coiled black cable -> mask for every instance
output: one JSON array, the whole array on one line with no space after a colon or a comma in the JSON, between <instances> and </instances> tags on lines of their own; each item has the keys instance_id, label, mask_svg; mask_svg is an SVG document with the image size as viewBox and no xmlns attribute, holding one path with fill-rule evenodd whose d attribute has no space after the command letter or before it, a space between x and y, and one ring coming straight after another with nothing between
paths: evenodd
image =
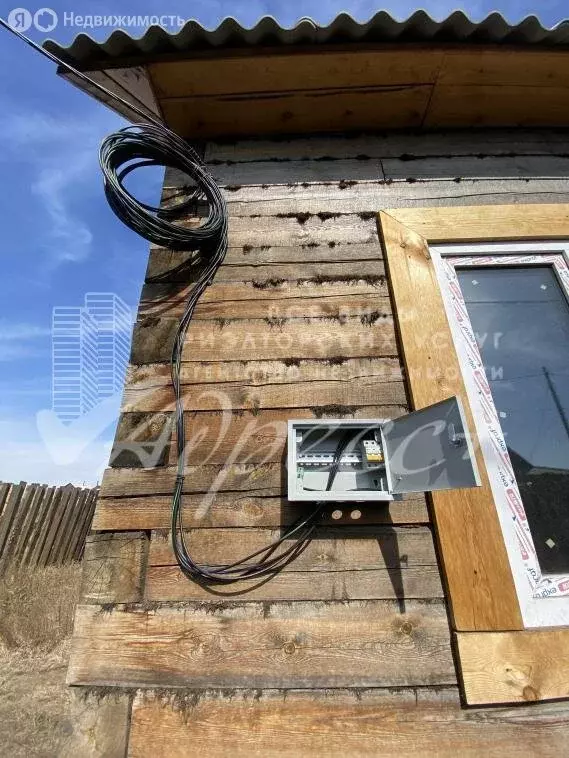
<instances>
[{"instance_id":1,"label":"coiled black cable","mask_svg":"<svg viewBox=\"0 0 569 758\"><path fill-rule=\"evenodd\" d=\"M173 494L171 518L172 546L181 569L191 579L207 584L226 584L244 579L261 578L276 572L298 555L308 543L325 503L319 503L311 513L295 522L281 537L263 548L233 563L225 565L199 564L192 559L184 538L182 507L185 473L185 425L180 373L184 340L196 306L202 294L211 283L226 254L227 246L227 209L223 194L192 147L148 112L120 97L34 42L0 18L0 24L42 55L61 66L109 98L121 104L147 122L125 128L108 136L102 143L99 156L106 196L112 210L123 223L145 239L159 246L190 253L184 262L157 279L172 275L173 271L200 271L188 298L175 335L171 356L171 376L175 402L175 423L177 434L177 471ZM195 188L183 202L172 208L158 208L141 203L124 187L124 181L130 173L144 166L163 166L178 170L190 178ZM199 226L190 228L170 222L178 217L197 200L208 202L208 216ZM280 545L292 538L292 545L275 555ZM337 471L341 452L337 451L334 466ZM327 489L331 487L335 473L329 477Z\"/></svg>"},{"instance_id":2,"label":"coiled black cable","mask_svg":"<svg viewBox=\"0 0 569 758\"><path fill-rule=\"evenodd\" d=\"M192 558L185 539L183 523L183 490L185 478L185 424L180 372L184 342L196 305L222 263L227 249L227 210L223 194L195 152L185 141L162 126L146 124L127 128L108 136L101 145L100 162L105 181L105 192L110 206L123 223L151 242L170 249L188 251L192 255L180 265L200 273L187 300L175 335L171 357L171 376L175 402L175 423L177 438L177 471L172 502L171 525L172 546L179 565L188 577L205 584L226 584L245 579L260 578L279 570L303 550L312 534L315 518L322 510L322 503L311 513L295 522L278 540L238 561L225 565L210 565L197 562ZM189 176L195 188L187 199L173 208L157 208L138 202L123 185L126 178L135 169L153 165L167 166ZM200 226L189 228L172 223L171 219L181 215L195 200L206 201L209 211L207 218ZM277 548L286 540L292 540L291 546L275 555Z\"/></svg>"}]
</instances>

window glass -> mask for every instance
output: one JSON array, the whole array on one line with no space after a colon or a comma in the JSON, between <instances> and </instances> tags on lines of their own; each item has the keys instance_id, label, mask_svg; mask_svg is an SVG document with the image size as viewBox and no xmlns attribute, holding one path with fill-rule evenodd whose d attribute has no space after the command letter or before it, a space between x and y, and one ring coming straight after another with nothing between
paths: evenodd
<instances>
[{"instance_id":1,"label":"window glass","mask_svg":"<svg viewBox=\"0 0 569 758\"><path fill-rule=\"evenodd\" d=\"M543 574L569 572L569 305L552 266L519 267L491 266L457 268L457 274L480 350L532 533Z\"/></svg>"}]
</instances>

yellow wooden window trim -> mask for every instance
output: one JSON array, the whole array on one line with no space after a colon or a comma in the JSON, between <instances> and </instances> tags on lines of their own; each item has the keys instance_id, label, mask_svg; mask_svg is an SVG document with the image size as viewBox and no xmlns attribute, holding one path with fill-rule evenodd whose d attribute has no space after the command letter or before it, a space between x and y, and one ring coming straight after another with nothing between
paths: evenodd
<instances>
[{"instance_id":1,"label":"yellow wooden window trim","mask_svg":"<svg viewBox=\"0 0 569 758\"><path fill-rule=\"evenodd\" d=\"M456 632L460 674L467 703L523 702L529 700L569 697L569 671L565 678L559 676L559 662L544 652L549 634L554 649L569 658L569 628L538 632L525 630L516 591L483 457L474 438L482 488L431 493L432 513L449 601L452 625ZM385 210L378 214L379 233L384 247L390 287L412 405L417 409L454 395L461 396L471 432L475 436L475 428L436 273L429 253L429 244L440 243L552 240L569 238L569 204L540 204L534 205L420 208Z\"/></svg>"}]
</instances>

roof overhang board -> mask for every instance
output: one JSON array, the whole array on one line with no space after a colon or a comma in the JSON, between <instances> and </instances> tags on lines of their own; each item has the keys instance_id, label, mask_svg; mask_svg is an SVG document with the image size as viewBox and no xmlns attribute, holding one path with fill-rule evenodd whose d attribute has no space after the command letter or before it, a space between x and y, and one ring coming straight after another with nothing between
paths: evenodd
<instances>
[{"instance_id":1,"label":"roof overhang board","mask_svg":"<svg viewBox=\"0 0 569 758\"><path fill-rule=\"evenodd\" d=\"M556 49L500 46L482 47L447 45L352 45L328 47L220 50L190 58L186 54L161 60L153 56L144 64L120 67L117 59L91 74L107 87L161 116L169 127L188 138L362 130L397 128L500 127L530 126L569 127L569 49Z\"/></svg>"},{"instance_id":2,"label":"roof overhang board","mask_svg":"<svg viewBox=\"0 0 569 758\"><path fill-rule=\"evenodd\" d=\"M142 66L135 66L131 67L84 71L84 73L111 92L122 98L128 103L132 103L147 113L162 120L162 116L156 99L153 92L146 68ZM131 122L136 123L142 120L140 116L131 109L109 97L93 86L88 84L60 66L58 72L61 76L74 85Z\"/></svg>"}]
</instances>

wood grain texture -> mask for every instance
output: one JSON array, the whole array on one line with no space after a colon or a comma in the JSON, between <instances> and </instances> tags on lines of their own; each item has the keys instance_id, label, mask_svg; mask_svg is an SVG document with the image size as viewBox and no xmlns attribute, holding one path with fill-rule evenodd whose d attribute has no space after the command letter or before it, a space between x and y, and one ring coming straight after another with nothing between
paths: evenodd
<instances>
[{"instance_id":1,"label":"wood grain texture","mask_svg":"<svg viewBox=\"0 0 569 758\"><path fill-rule=\"evenodd\" d=\"M238 601L249 600L274 601L278 600L387 599L400 598L403 604L409 599L443 597L431 533L428 528L354 527L341 526L333 528L320 527L315 533L312 541L298 558L269 581L238 582L226 588L220 587L210 590L187 580L176 564L168 534L153 534L150 546L146 587L146 599L152 601L202 600L216 603L221 599ZM269 544L280 536L280 530L234 528L230 529L195 529L186 533L186 541L194 559L201 562L228 563Z\"/></svg>"},{"instance_id":2,"label":"wood grain texture","mask_svg":"<svg viewBox=\"0 0 569 758\"><path fill-rule=\"evenodd\" d=\"M148 567L145 599L151 602L161 602L200 601L215 604L221 600L225 602L262 601L267 602L308 600L315 601L338 600L352 600L399 599L403 605L410 599L443 598L443 593L438 567L434 565L419 568L340 570L329 573L304 571L280 573L267 582L239 581L227 589L221 588L214 593L194 582L189 581L177 566Z\"/></svg>"},{"instance_id":3,"label":"wood grain texture","mask_svg":"<svg viewBox=\"0 0 569 758\"><path fill-rule=\"evenodd\" d=\"M288 385L284 382L258 386L247 383L218 383L212 387L211 383L186 385L182 391L183 406L186 411L230 409L236 410L243 409L251 410L256 414L261 409L287 408L296 409L310 404L316 407L348 406L356 397L360 406L404 406L406 401L405 389L402 381L390 380L386 372L378 372L380 377L366 376L344 382L328 378L311 381L308 386L301 382ZM129 389L125 391L122 408L123 412L170 412L174 410L173 392L171 386L157 385L148 389ZM248 419L247 430L253 432L255 427L261 427L260 420ZM266 415L268 423L274 423Z\"/></svg>"},{"instance_id":4,"label":"wood grain texture","mask_svg":"<svg viewBox=\"0 0 569 758\"><path fill-rule=\"evenodd\" d=\"M569 72L566 65L567 57L563 50L546 50L528 49L521 52L511 49L485 49L473 51L466 50L446 51L439 72L437 80L438 85L456 84L473 85L479 84L505 87L522 84L527 87L569 87Z\"/></svg>"},{"instance_id":5,"label":"wood grain texture","mask_svg":"<svg viewBox=\"0 0 569 758\"><path fill-rule=\"evenodd\" d=\"M326 51L297 53L291 56L287 51L257 57L220 57L213 60L192 60L150 63L148 70L159 99L204 95L222 95L248 92L287 91L317 89L329 87L350 87L356 80L360 88L393 82L395 76L398 84L434 81L443 57L441 50L419 50L411 57L401 50Z\"/></svg>"},{"instance_id":6,"label":"wood grain texture","mask_svg":"<svg viewBox=\"0 0 569 758\"><path fill-rule=\"evenodd\" d=\"M95 604L120 603L138 603L142 598L147 547L147 538L143 533L130 531L122 534L105 533L101 534L92 534L87 538L84 552L81 591L81 602Z\"/></svg>"},{"instance_id":7,"label":"wood grain texture","mask_svg":"<svg viewBox=\"0 0 569 758\"><path fill-rule=\"evenodd\" d=\"M296 318L285 322L253 320L249 322L231 321L220 324L204 321L195 321L188 331L182 352L182 360L194 362L219 360L222 355L226 361L239 360L257 360L261 357L267 360L314 359L329 359L337 357L395 356L397 352L393 319L391 315L378 314L377 320L369 324L358 317L339 320L311 319L307 323ZM131 351L131 364L168 363L171 353L171 348L178 323L177 319L151 317L137 323L134 330Z\"/></svg>"},{"instance_id":8,"label":"wood grain texture","mask_svg":"<svg viewBox=\"0 0 569 758\"><path fill-rule=\"evenodd\" d=\"M315 51L296 51L295 56L279 51L272 55L241 56L211 60L158 62L150 65L151 78L159 92L158 99L168 125L184 136L213 138L218 135L244 136L277 133L301 133L406 127L451 126L559 126L568 124L566 58L565 51L478 48L474 51L470 49L451 49L435 46L430 49L399 50ZM370 65L371 60L386 61L386 67ZM194 70L204 72L197 76L189 73Z\"/></svg>"},{"instance_id":9,"label":"wood grain texture","mask_svg":"<svg viewBox=\"0 0 569 758\"><path fill-rule=\"evenodd\" d=\"M276 133L316 132L329 129L332 123L334 130L419 127L432 90L431 85L415 84L372 86L355 92L352 88L287 93L280 97L265 98L262 94L238 97L231 95L200 98L167 98L160 102L166 123L181 136L206 139L228 134L242 136L253 134Z\"/></svg>"},{"instance_id":10,"label":"wood grain texture","mask_svg":"<svg viewBox=\"0 0 569 758\"><path fill-rule=\"evenodd\" d=\"M212 528L238 526L279 527L293 523L304 511L305 505L291 503L284 497L262 497L250 493L217 493L213 506L202 515L200 507L203 500L201 495L185 495L184 500L184 522L187 527L208 527ZM96 530L166 529L170 527L172 502L171 495L162 495L139 497L103 497L98 499L93 525ZM429 522L424 495L415 495L401 501L394 501L387 504L357 504L360 515L358 524L424 524ZM354 524L350 514L355 508L339 508L335 506L325 509L322 523L330 525ZM339 519L331 516L337 511L341 512Z\"/></svg>"},{"instance_id":11,"label":"wood grain texture","mask_svg":"<svg viewBox=\"0 0 569 758\"><path fill-rule=\"evenodd\" d=\"M529 702L569 697L569 629L552 630L493 633L460 633L456 635L461 674L466 701L468 705Z\"/></svg>"},{"instance_id":12,"label":"wood grain texture","mask_svg":"<svg viewBox=\"0 0 569 758\"><path fill-rule=\"evenodd\" d=\"M161 696L148 691L137 694L133 708L128 758L184 758L195 752L207 758L266 756L278 758L346 758L375 758L379 755L412 758L423 756L479 758L518 758L522 746L527 755L554 758L564 754L569 736L569 710L566 703L553 703L513 708L461 709L456 688L443 688L442 689L364 690L357 693L340 690L325 690L219 693Z\"/></svg>"},{"instance_id":13,"label":"wood grain texture","mask_svg":"<svg viewBox=\"0 0 569 758\"><path fill-rule=\"evenodd\" d=\"M553 126L566 127L569 122L569 87L559 87L527 86L525 84L492 86L487 84L473 85L452 84L446 85L441 83L435 88L425 119L425 126L429 128L444 127L490 126L509 127Z\"/></svg>"},{"instance_id":14,"label":"wood grain texture","mask_svg":"<svg viewBox=\"0 0 569 758\"><path fill-rule=\"evenodd\" d=\"M569 205L565 204L516 205L502 205L462 208L402 209L381 211L381 223L388 223L390 218L425 238L431 243L468 241L469 242L484 241L548 239L561 239L569 237Z\"/></svg>"},{"instance_id":15,"label":"wood grain texture","mask_svg":"<svg viewBox=\"0 0 569 758\"><path fill-rule=\"evenodd\" d=\"M425 238L386 213L379 213L379 223L389 269L390 281L413 407L419 409L454 395L462 399L473 440L482 483L480 488L432 493L434 519L448 589L453 622L456 629L462 631L522 629L523 624L500 526L492 495L484 462L476 440L473 420L436 275ZM487 227L484 234L491 235Z\"/></svg>"},{"instance_id":16,"label":"wood grain texture","mask_svg":"<svg viewBox=\"0 0 569 758\"><path fill-rule=\"evenodd\" d=\"M271 299L256 298L255 288L246 283L231 290L235 300L200 302L194 315L195 320L213 320L219 323L226 322L238 315L239 319L316 319L320 318L343 319L354 316L371 317L377 312L390 313L391 307L387 292L387 284L383 281L368 286L368 292L359 294L350 292L351 285L344 285L344 295L328 295L322 286L303 286L298 288L296 296L279 299L278 293ZM168 285L147 285L144 289L139 309L139 317L157 315L172 317L180 317L191 288Z\"/></svg>"},{"instance_id":17,"label":"wood grain texture","mask_svg":"<svg viewBox=\"0 0 569 758\"><path fill-rule=\"evenodd\" d=\"M325 573L342 569L367 570L378 568L398 569L401 565L408 567L435 566L436 560L431 532L429 527L343 526L334 528L328 527L317 527L312 542L296 560L284 568L283 572L309 571ZM187 544L192 546L192 554L198 562L208 561L215 564L237 560L244 555L260 549L282 536L279 530L249 528L213 529L198 529L187 530ZM153 533L148 558L148 566L177 566L168 534ZM290 543L285 541L284 545L288 547Z\"/></svg>"},{"instance_id":18,"label":"wood grain texture","mask_svg":"<svg viewBox=\"0 0 569 758\"><path fill-rule=\"evenodd\" d=\"M355 418L396 418L406 412L405 405L360 406L356 409L346 406L314 406L309 408L279 409L264 409L252 404L251 412L245 413L230 407L221 411L187 412L184 417L187 439L191 441L186 450L186 462L191 465L256 462L260 463L282 461L287 437L287 422L293 414L295 418L319 418L349 414ZM157 437L151 444L137 442L140 429L144 430L151 426L157 413L122 413L119 422L122 431L121 442L115 441L109 464L114 468L129 467L149 467L176 463L176 445L171 443L170 435ZM304 400L317 403L321 398L312 397L309 389ZM127 450L129 454L128 461L124 454ZM220 391L224 392L224 385L220 385ZM172 442L177 438L174 431Z\"/></svg>"},{"instance_id":19,"label":"wood grain texture","mask_svg":"<svg viewBox=\"0 0 569 758\"><path fill-rule=\"evenodd\" d=\"M450 648L449 631L444 604L436 601L425 602L413 600L405 603L405 613L401 613L396 601L352 601L323 603L263 604L251 603L221 610L208 607L161 608L154 611L129 611L117 609L104 614L95 606L81 606L77 609L68 678L70 684L123 686L220 687L322 687L403 686L411 681L415 684L452 684L456 681Z\"/></svg>"},{"instance_id":20,"label":"wood grain texture","mask_svg":"<svg viewBox=\"0 0 569 758\"><path fill-rule=\"evenodd\" d=\"M290 160L320 161L327 158L337 160L362 157L369 158L399 158L404 157L472 155L547 154L563 151L563 133L538 129L481 129L473 131L443 130L431 133L413 132L386 132L363 134L352 134L346 133L332 134L283 136L276 139L253 137L241 140L210 141L206 143L204 158L206 163L263 161L276 157L281 161ZM166 170L164 186L168 187L171 170Z\"/></svg>"},{"instance_id":21,"label":"wood grain texture","mask_svg":"<svg viewBox=\"0 0 569 758\"><path fill-rule=\"evenodd\" d=\"M124 758L127 752L131 710L133 696L129 693L117 691L108 692L76 690L67 692L66 715L68 727L66 737L58 753L58 758Z\"/></svg>"},{"instance_id":22,"label":"wood grain texture","mask_svg":"<svg viewBox=\"0 0 569 758\"><path fill-rule=\"evenodd\" d=\"M346 214L376 212L378 208L431 207L447 206L451 203L456 206L491 205L507 202L512 204L566 202L569 194L566 179L562 177L522 174L522 165L518 164L519 174L501 179L496 176L484 178L472 178L461 175L457 169L465 168L449 160L445 166L432 162L423 168L418 163L395 167L401 177L388 182L356 182L353 186L320 184L286 186L269 192L261 187L251 186L226 194L230 216L250 216L254 211L264 215L283 213L305 212L317 214L323 212ZM422 171L436 174L416 178Z\"/></svg>"}]
</instances>

